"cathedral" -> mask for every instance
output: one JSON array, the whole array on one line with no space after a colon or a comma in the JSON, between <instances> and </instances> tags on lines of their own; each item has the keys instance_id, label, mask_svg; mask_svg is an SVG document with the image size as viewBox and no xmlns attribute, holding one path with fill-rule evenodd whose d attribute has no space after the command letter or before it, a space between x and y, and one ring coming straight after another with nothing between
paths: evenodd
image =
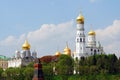
<instances>
[{"instance_id":1,"label":"cathedral","mask_svg":"<svg viewBox=\"0 0 120 80\"><path fill-rule=\"evenodd\" d=\"M76 31L77 29L76 33L76 37L75 41L76 45L75 46L76 50L74 54L73 55L74 59L77 59L75 58L80 59L80 57L85 57L97 54L103 54L104 53L103 48L100 43L99 41L97 46L96 41L96 35L95 31L91 30L88 32L87 39L84 32L85 31L84 26L84 16L81 14L77 17L76 21L77 23L76 27L77 27ZM88 41L85 40L86 38L87 40Z\"/></svg>"},{"instance_id":2,"label":"cathedral","mask_svg":"<svg viewBox=\"0 0 120 80\"><path fill-rule=\"evenodd\" d=\"M36 51L33 51L31 55L30 46L30 45L26 39L24 43L22 46L22 51L21 52L17 50L15 53L15 56L9 60L8 61L8 68L11 67L19 67L28 65L29 63L34 61L37 57L37 55Z\"/></svg>"},{"instance_id":3,"label":"cathedral","mask_svg":"<svg viewBox=\"0 0 120 80\"><path fill-rule=\"evenodd\" d=\"M65 49L64 50L63 54L65 54L73 57L75 61L75 59L81 60L79 59L82 57L86 57L97 54L104 54L104 51L102 46L101 45L99 41L97 45L96 36L96 34L94 30L90 30L88 33L87 38L86 36L84 30L85 32L84 25L84 17L81 13L76 19L76 24L77 22L76 27L76 31L75 46L75 52L70 53L72 52L71 51L69 47L68 48L68 43ZM56 53L56 56L59 56L61 54L58 50Z\"/></svg>"}]
</instances>

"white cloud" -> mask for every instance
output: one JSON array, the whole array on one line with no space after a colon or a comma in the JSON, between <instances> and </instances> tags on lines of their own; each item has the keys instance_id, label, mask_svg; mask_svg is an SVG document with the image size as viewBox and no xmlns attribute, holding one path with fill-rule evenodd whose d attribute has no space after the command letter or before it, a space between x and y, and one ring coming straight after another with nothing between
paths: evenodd
<instances>
[{"instance_id":1,"label":"white cloud","mask_svg":"<svg viewBox=\"0 0 120 80\"><path fill-rule=\"evenodd\" d=\"M58 51L58 49L62 52L66 45L66 41L68 41L69 45L69 46L72 50L72 52L75 48L75 40L76 28L73 23L73 21L69 21L69 22L58 24L57 25L53 24L43 24L38 30L32 31L27 34L23 34L18 37L10 36L5 39L0 41L0 44L1 54L8 56L9 56L13 55L16 49L21 50L21 47L26 37L27 37L29 42L31 45L31 51L35 50L33 49L37 50L38 54L38 56L49 55L54 55L57 49ZM101 29L97 29L96 31L97 41L100 41L103 46L106 53L115 53L119 56L120 56L119 52L120 52L119 48L120 42L119 43L120 39L119 35L120 33L120 20L115 20L112 25L105 27L107 28Z\"/></svg>"},{"instance_id":2,"label":"white cloud","mask_svg":"<svg viewBox=\"0 0 120 80\"><path fill-rule=\"evenodd\" d=\"M73 26L73 21L69 21L71 22L62 23L57 25L53 24L45 24L40 27L41 28L35 31L29 32L27 36L31 43L33 47L32 49L36 49L40 51L38 51L39 53L39 55L50 55L50 54L54 55L55 52L58 48L59 46L59 50L62 51L63 51L63 49L65 46L66 41L71 42L71 44L74 36L75 31L74 33L75 30Z\"/></svg>"},{"instance_id":3,"label":"white cloud","mask_svg":"<svg viewBox=\"0 0 120 80\"><path fill-rule=\"evenodd\" d=\"M31 45L31 51L33 51L33 49L36 49L38 53L38 56L49 55L54 55L55 52L58 48L59 46L59 50L63 51L63 49L65 46L66 41L69 41L67 42L72 43L73 39L74 41L75 28L73 26L73 21L68 21L70 22L62 23L57 25L53 24L44 24L41 26L40 27L38 30L32 31L27 34L24 34L20 36L17 38L13 36L10 36L8 37L4 40L0 41L0 48L4 50L2 52L6 54L4 55L11 56L11 54L15 54L14 53L16 49L22 50L21 49L21 47L26 37L27 37L28 40ZM10 54L7 53L12 53Z\"/></svg>"},{"instance_id":4,"label":"white cloud","mask_svg":"<svg viewBox=\"0 0 120 80\"><path fill-rule=\"evenodd\" d=\"M108 53L116 53L117 56L120 56L119 52L120 52L119 48L120 50L119 44L120 46L120 41L119 43L120 39L120 36L119 38L120 32L120 20L117 20L113 21L113 24L109 26L104 29L100 29L96 30L97 36L97 40L101 41L104 46L104 50Z\"/></svg>"}]
</instances>

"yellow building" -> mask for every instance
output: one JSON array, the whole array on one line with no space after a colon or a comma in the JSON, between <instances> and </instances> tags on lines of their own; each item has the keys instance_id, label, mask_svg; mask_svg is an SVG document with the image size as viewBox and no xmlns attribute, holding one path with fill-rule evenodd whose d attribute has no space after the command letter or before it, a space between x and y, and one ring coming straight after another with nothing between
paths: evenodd
<instances>
[{"instance_id":1,"label":"yellow building","mask_svg":"<svg viewBox=\"0 0 120 80\"><path fill-rule=\"evenodd\" d=\"M0 55L0 68L6 69L7 67L8 69L8 58L6 56Z\"/></svg>"}]
</instances>

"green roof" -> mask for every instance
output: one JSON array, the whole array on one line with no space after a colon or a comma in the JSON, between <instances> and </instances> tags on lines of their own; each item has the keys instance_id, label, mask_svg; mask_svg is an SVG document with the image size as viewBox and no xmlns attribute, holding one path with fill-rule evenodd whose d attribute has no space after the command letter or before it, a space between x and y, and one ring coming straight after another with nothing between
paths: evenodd
<instances>
[{"instance_id":1,"label":"green roof","mask_svg":"<svg viewBox=\"0 0 120 80\"><path fill-rule=\"evenodd\" d=\"M6 57L7 56L0 55L0 59L6 60L10 59Z\"/></svg>"}]
</instances>

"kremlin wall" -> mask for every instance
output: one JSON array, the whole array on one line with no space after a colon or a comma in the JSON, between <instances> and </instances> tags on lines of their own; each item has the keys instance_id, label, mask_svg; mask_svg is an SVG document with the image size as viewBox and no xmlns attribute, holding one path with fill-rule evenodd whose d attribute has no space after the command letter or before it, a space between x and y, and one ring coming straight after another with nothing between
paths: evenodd
<instances>
[{"instance_id":1,"label":"kremlin wall","mask_svg":"<svg viewBox=\"0 0 120 80\"><path fill-rule=\"evenodd\" d=\"M56 53L52 55L58 56L57 57L55 57L51 56L51 59L56 60L58 59L56 58L59 57L62 53L63 54L70 56L75 60L76 59L80 60L81 57L86 57L97 54L104 54L104 51L102 45L101 46L100 42L96 41L96 35L95 31L91 29L88 33L88 35L85 35L85 31L84 33L85 30L84 25L85 21L84 20L84 16L82 14L81 12L76 19L76 33L75 37L76 36L74 48L75 48L75 51L71 51L71 50L68 43L66 43L66 46L63 51L56 51ZM28 41L29 40L25 40L24 44L22 46L22 50L20 51L16 50L15 52L15 56L11 57L13 58L8 58L8 59L0 57L0 62L0 67L4 68L5 69L11 67L18 67L27 66L30 62L34 62L35 59L37 59L37 52L35 51L31 52L30 49L31 46L30 45ZM41 60L43 60L42 58L45 56L41 57ZM5 65L3 66L1 66L1 65Z\"/></svg>"}]
</instances>

